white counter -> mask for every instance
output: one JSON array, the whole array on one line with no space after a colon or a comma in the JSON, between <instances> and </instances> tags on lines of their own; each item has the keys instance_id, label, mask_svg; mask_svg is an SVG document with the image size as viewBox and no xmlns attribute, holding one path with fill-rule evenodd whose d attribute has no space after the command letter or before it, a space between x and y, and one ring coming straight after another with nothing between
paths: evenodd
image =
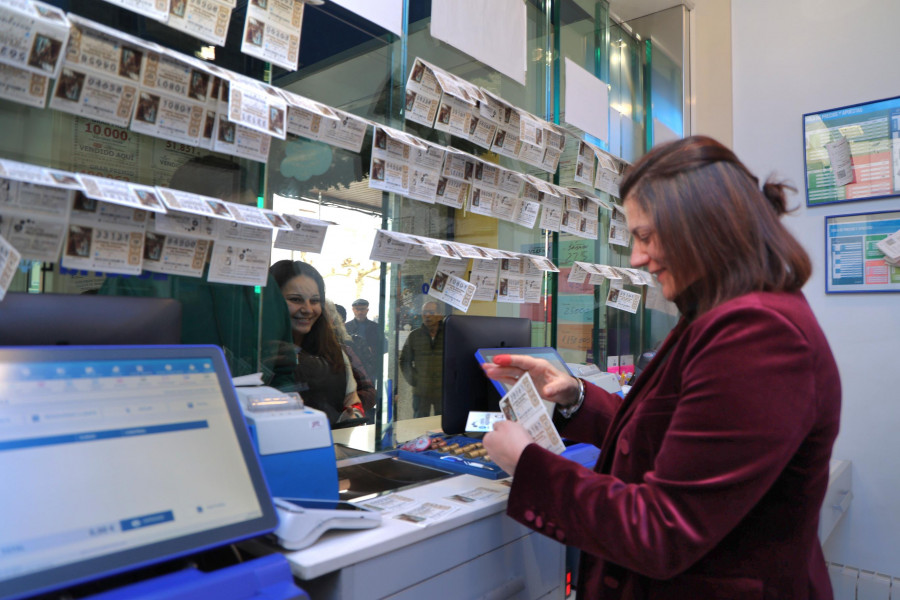
<instances>
[{"instance_id":1,"label":"white counter","mask_svg":"<svg viewBox=\"0 0 900 600\"><path fill-rule=\"evenodd\" d=\"M316 599L366 600L389 597L393 599L431 597L476 598L563 599L565 587L565 546L518 524L504 514L509 488L501 482L469 475L457 476L393 492L413 500L408 506L429 502L452 507L452 512L429 524L418 524L396 518L405 508L383 515L382 526L368 530L329 532L310 548L286 554L300 586ZM465 494L478 488L496 492L489 497L466 503L450 499L454 494Z\"/></svg>"}]
</instances>

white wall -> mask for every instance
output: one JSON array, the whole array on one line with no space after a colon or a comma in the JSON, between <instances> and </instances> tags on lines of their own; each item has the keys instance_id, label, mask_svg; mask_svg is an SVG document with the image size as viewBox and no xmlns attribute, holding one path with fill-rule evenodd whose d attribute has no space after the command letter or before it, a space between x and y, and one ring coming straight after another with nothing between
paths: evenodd
<instances>
[{"instance_id":1,"label":"white wall","mask_svg":"<svg viewBox=\"0 0 900 600\"><path fill-rule=\"evenodd\" d=\"M900 2L895 0L732 0L734 150L761 177L774 171L796 184L800 191L795 202L805 205L802 127L801 115L805 113L900 95ZM849 511L824 550L829 560L900 577L900 359L900 294L824 294L824 216L828 215L900 209L900 197L877 201L841 203L801 209L788 223L810 253L816 270L805 292L824 329L839 365L844 393L840 435L834 449L834 457L852 460L854 499ZM773 394L788 394L791 390L772 390Z\"/></svg>"},{"instance_id":2,"label":"white wall","mask_svg":"<svg viewBox=\"0 0 900 600\"><path fill-rule=\"evenodd\" d=\"M729 147L733 146L731 8L729 0L695 0L693 8L690 12L690 44L691 66L690 73L691 133L707 135L716 139Z\"/></svg>"}]
</instances>

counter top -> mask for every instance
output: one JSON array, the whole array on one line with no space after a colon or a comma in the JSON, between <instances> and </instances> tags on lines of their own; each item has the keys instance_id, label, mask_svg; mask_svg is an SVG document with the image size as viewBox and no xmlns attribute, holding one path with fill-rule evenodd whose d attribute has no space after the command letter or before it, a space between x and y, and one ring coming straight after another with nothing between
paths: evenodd
<instances>
[{"instance_id":1,"label":"counter top","mask_svg":"<svg viewBox=\"0 0 900 600\"><path fill-rule=\"evenodd\" d=\"M409 499L401 507L384 511L381 526L366 530L334 530L325 534L314 544L306 549L286 553L293 572L300 579L309 580L414 543L478 520L504 511L509 491L508 480L489 480L471 475L458 475L449 478L401 490L369 501L357 500L356 504L369 505L373 500L383 502L387 499ZM449 509L438 517L429 518L417 523L397 517L429 502ZM469 502L450 498L456 494L471 498Z\"/></svg>"},{"instance_id":2,"label":"counter top","mask_svg":"<svg viewBox=\"0 0 900 600\"><path fill-rule=\"evenodd\" d=\"M396 421L387 427L393 428L389 433L393 435L391 448L428 432L441 432L441 415L426 417ZM373 452L377 450L375 437L376 425L363 425L351 428L332 430L333 442L358 450Z\"/></svg>"}]
</instances>

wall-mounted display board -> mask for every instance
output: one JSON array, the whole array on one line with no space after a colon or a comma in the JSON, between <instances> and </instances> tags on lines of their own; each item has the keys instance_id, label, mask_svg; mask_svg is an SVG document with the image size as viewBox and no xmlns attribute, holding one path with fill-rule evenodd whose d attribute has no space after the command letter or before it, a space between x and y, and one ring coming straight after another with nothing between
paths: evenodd
<instances>
[{"instance_id":1,"label":"wall-mounted display board","mask_svg":"<svg viewBox=\"0 0 900 600\"><path fill-rule=\"evenodd\" d=\"M894 260L884 252L891 250L884 242L900 230L900 211L892 211L831 216L825 218L825 233L827 262L826 293L859 292L900 292L900 267L893 264Z\"/></svg>"},{"instance_id":2,"label":"wall-mounted display board","mask_svg":"<svg viewBox=\"0 0 900 600\"><path fill-rule=\"evenodd\" d=\"M900 195L900 97L897 97L804 115L805 158L807 206L839 202L874 199Z\"/></svg>"}]
</instances>

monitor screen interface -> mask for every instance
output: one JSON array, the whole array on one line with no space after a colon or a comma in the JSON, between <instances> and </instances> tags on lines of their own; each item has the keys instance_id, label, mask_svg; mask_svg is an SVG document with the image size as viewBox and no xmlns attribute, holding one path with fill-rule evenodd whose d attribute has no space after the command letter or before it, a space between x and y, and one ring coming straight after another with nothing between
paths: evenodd
<instances>
[{"instance_id":1,"label":"monitor screen interface","mask_svg":"<svg viewBox=\"0 0 900 600\"><path fill-rule=\"evenodd\" d=\"M443 369L442 386L442 413L441 424L444 432L449 434L465 432L469 411L499 411L500 396L484 373L475 355L478 348L515 348L531 346L531 321L525 318L464 315L450 315L444 321Z\"/></svg>"},{"instance_id":2,"label":"monitor screen interface","mask_svg":"<svg viewBox=\"0 0 900 600\"><path fill-rule=\"evenodd\" d=\"M277 520L246 431L220 350L213 347L129 347L0 350L0 470L4 475L4 493L0 495L0 510L4 523L0 537L0 589L11 590L13 596L52 589L229 542L273 529Z\"/></svg>"}]
</instances>

